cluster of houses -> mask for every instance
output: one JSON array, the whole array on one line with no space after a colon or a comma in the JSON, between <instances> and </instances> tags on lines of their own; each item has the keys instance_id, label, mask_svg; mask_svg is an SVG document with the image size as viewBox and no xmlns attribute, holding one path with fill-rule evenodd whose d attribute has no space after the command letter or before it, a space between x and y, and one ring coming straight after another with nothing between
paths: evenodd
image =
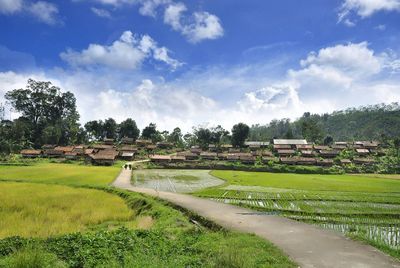
<instances>
[{"instance_id":1,"label":"cluster of houses","mask_svg":"<svg viewBox=\"0 0 400 268\"><path fill-rule=\"evenodd\" d=\"M202 160L214 160L236 162L240 162L244 164L254 164L258 159L265 163L272 161L290 165L310 165L331 166L335 163L345 165L353 163L355 164L370 165L376 163L372 156L384 154L378 143L373 141L347 142L336 142L330 146L309 144L305 139L274 139L272 144L265 142L250 141L245 143L245 148L239 149L227 144L218 147L214 145L209 145L208 150L202 150L197 146L193 146L189 151L180 152L175 155L168 156L164 155L150 155L151 161L159 163L180 162L188 162ZM353 151L353 157L348 159L335 160L343 150L348 150Z\"/></svg>"},{"instance_id":2,"label":"cluster of houses","mask_svg":"<svg viewBox=\"0 0 400 268\"><path fill-rule=\"evenodd\" d=\"M83 159L94 164L103 165L112 165L117 159L128 160L132 160L140 151L144 151L147 154L152 154L157 148L168 149L173 147L173 144L165 142L160 142L154 145L151 140L146 140L142 139L134 141L132 138L123 138L118 146L116 146L113 139L105 139L102 144L85 145L67 146L45 145L39 150L31 149L27 149L20 151L23 158L36 158L40 157L49 158L61 158L73 160Z\"/></svg>"}]
</instances>

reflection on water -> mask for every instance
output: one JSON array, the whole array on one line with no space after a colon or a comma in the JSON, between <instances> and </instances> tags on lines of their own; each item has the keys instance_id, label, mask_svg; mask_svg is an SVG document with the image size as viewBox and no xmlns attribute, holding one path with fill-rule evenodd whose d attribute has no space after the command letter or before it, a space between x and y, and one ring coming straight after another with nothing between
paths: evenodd
<instances>
[{"instance_id":1,"label":"reflection on water","mask_svg":"<svg viewBox=\"0 0 400 268\"><path fill-rule=\"evenodd\" d=\"M139 187L155 189L155 190L162 191L185 193L192 192L209 187L217 186L222 184L225 182L209 174L210 170L172 170L152 169L150 170L137 170L133 172L132 181L135 186Z\"/></svg>"}]
</instances>

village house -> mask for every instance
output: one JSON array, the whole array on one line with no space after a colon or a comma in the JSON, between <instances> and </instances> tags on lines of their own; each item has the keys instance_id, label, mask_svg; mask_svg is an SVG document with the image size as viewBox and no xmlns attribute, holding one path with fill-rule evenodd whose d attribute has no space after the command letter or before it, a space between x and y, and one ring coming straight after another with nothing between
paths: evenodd
<instances>
[{"instance_id":1,"label":"village house","mask_svg":"<svg viewBox=\"0 0 400 268\"><path fill-rule=\"evenodd\" d=\"M230 144L222 144L220 147L222 151L226 152L227 151L232 148L234 147Z\"/></svg>"},{"instance_id":2,"label":"village house","mask_svg":"<svg viewBox=\"0 0 400 268\"><path fill-rule=\"evenodd\" d=\"M40 150L29 149L25 149L20 152L20 154L21 154L23 158L36 158L41 156L42 151Z\"/></svg>"},{"instance_id":3,"label":"village house","mask_svg":"<svg viewBox=\"0 0 400 268\"><path fill-rule=\"evenodd\" d=\"M101 150L94 154L89 155L89 156L94 164L103 165L110 165L114 164L114 162L119 153L114 149L104 149L106 150Z\"/></svg>"},{"instance_id":4,"label":"village house","mask_svg":"<svg viewBox=\"0 0 400 268\"><path fill-rule=\"evenodd\" d=\"M354 158L353 161L354 164L363 165L372 165L376 163L377 162L373 159L365 158Z\"/></svg>"},{"instance_id":5,"label":"village house","mask_svg":"<svg viewBox=\"0 0 400 268\"><path fill-rule=\"evenodd\" d=\"M254 164L256 160L256 157L255 157L251 155L240 155L239 158L240 162L244 164Z\"/></svg>"},{"instance_id":6,"label":"village house","mask_svg":"<svg viewBox=\"0 0 400 268\"><path fill-rule=\"evenodd\" d=\"M76 160L78 158L78 154L76 152L72 152L73 151L69 152L65 152L64 155L65 159L72 160Z\"/></svg>"},{"instance_id":7,"label":"village house","mask_svg":"<svg viewBox=\"0 0 400 268\"><path fill-rule=\"evenodd\" d=\"M283 157L282 156L279 160L281 164L294 165L296 165L297 161L296 162L296 158Z\"/></svg>"},{"instance_id":8,"label":"village house","mask_svg":"<svg viewBox=\"0 0 400 268\"><path fill-rule=\"evenodd\" d=\"M208 146L208 150L212 152L217 152L217 146L214 144L209 144Z\"/></svg>"},{"instance_id":9,"label":"village house","mask_svg":"<svg viewBox=\"0 0 400 268\"><path fill-rule=\"evenodd\" d=\"M317 160L317 165L324 166L332 166L334 163L335 162L331 159L324 159L320 160Z\"/></svg>"},{"instance_id":10,"label":"village house","mask_svg":"<svg viewBox=\"0 0 400 268\"><path fill-rule=\"evenodd\" d=\"M46 144L42 146L42 149L45 150L53 149L58 145L50 144Z\"/></svg>"},{"instance_id":11,"label":"village house","mask_svg":"<svg viewBox=\"0 0 400 268\"><path fill-rule=\"evenodd\" d=\"M340 152L336 150L320 150L319 153L320 156L324 158L333 158L339 155Z\"/></svg>"},{"instance_id":12,"label":"village house","mask_svg":"<svg viewBox=\"0 0 400 268\"><path fill-rule=\"evenodd\" d=\"M146 147L148 145L152 144L152 141L151 140L143 139L140 139L136 140L136 145L140 147Z\"/></svg>"},{"instance_id":13,"label":"village house","mask_svg":"<svg viewBox=\"0 0 400 268\"><path fill-rule=\"evenodd\" d=\"M150 159L152 162L161 163L167 163L171 161L171 157L168 155L150 155Z\"/></svg>"},{"instance_id":14,"label":"village house","mask_svg":"<svg viewBox=\"0 0 400 268\"><path fill-rule=\"evenodd\" d=\"M370 154L370 151L367 149L363 148L359 148L355 150L357 151L356 152L358 156L366 156Z\"/></svg>"},{"instance_id":15,"label":"village house","mask_svg":"<svg viewBox=\"0 0 400 268\"><path fill-rule=\"evenodd\" d=\"M296 158L296 164L301 165L315 165L317 162L318 161L314 158L307 158L301 157L303 158Z\"/></svg>"},{"instance_id":16,"label":"village house","mask_svg":"<svg viewBox=\"0 0 400 268\"><path fill-rule=\"evenodd\" d=\"M238 161L239 159L239 155L236 153L228 153L226 156L226 160L230 162Z\"/></svg>"},{"instance_id":17,"label":"village house","mask_svg":"<svg viewBox=\"0 0 400 268\"><path fill-rule=\"evenodd\" d=\"M313 157L315 156L315 152L311 150L303 150L301 151L300 152L302 157Z\"/></svg>"},{"instance_id":18,"label":"village house","mask_svg":"<svg viewBox=\"0 0 400 268\"><path fill-rule=\"evenodd\" d=\"M191 153L195 154L200 155L202 151L202 149L197 146L192 146L190 150Z\"/></svg>"},{"instance_id":19,"label":"village house","mask_svg":"<svg viewBox=\"0 0 400 268\"><path fill-rule=\"evenodd\" d=\"M217 153L213 152L202 152L201 154L200 152L200 157L204 160L216 160L217 158Z\"/></svg>"},{"instance_id":20,"label":"village house","mask_svg":"<svg viewBox=\"0 0 400 268\"><path fill-rule=\"evenodd\" d=\"M313 147L317 152L330 150L330 147L329 146L321 145L314 145Z\"/></svg>"},{"instance_id":21,"label":"village house","mask_svg":"<svg viewBox=\"0 0 400 268\"><path fill-rule=\"evenodd\" d=\"M114 139L110 138L105 138L104 140L104 144L109 145L113 145L114 143Z\"/></svg>"},{"instance_id":22,"label":"village house","mask_svg":"<svg viewBox=\"0 0 400 268\"><path fill-rule=\"evenodd\" d=\"M187 159L185 158L187 157L178 155L175 155L171 156L171 162L175 163L179 162L183 162Z\"/></svg>"},{"instance_id":23,"label":"village house","mask_svg":"<svg viewBox=\"0 0 400 268\"><path fill-rule=\"evenodd\" d=\"M274 151L283 150L293 149L292 148L292 146L291 145L287 145L283 144L282 145L278 144L277 145L273 145L273 147Z\"/></svg>"},{"instance_id":24,"label":"village house","mask_svg":"<svg viewBox=\"0 0 400 268\"><path fill-rule=\"evenodd\" d=\"M173 148L174 144L169 142L157 142L156 145L158 148L163 149L169 149Z\"/></svg>"},{"instance_id":25,"label":"village house","mask_svg":"<svg viewBox=\"0 0 400 268\"><path fill-rule=\"evenodd\" d=\"M114 146L113 145L99 144L95 144L91 146L94 149L99 151L101 150L105 150L114 148Z\"/></svg>"},{"instance_id":26,"label":"village house","mask_svg":"<svg viewBox=\"0 0 400 268\"><path fill-rule=\"evenodd\" d=\"M279 149L277 152L277 154L281 157L285 157L294 155L296 153L295 150L291 149Z\"/></svg>"},{"instance_id":27,"label":"village house","mask_svg":"<svg viewBox=\"0 0 400 268\"><path fill-rule=\"evenodd\" d=\"M43 154L45 157L52 158L58 158L63 156L64 152L60 150L50 149L46 149L48 150L45 150Z\"/></svg>"},{"instance_id":28,"label":"village house","mask_svg":"<svg viewBox=\"0 0 400 268\"><path fill-rule=\"evenodd\" d=\"M134 142L134 138L124 137L121 139L121 144L126 145L133 145L135 141Z\"/></svg>"},{"instance_id":29,"label":"village house","mask_svg":"<svg viewBox=\"0 0 400 268\"><path fill-rule=\"evenodd\" d=\"M74 148L73 146L58 146L53 149L55 150L61 151L65 154L67 152L72 152Z\"/></svg>"},{"instance_id":30,"label":"village house","mask_svg":"<svg viewBox=\"0 0 400 268\"><path fill-rule=\"evenodd\" d=\"M350 159L341 159L340 162L341 165L350 165L352 163Z\"/></svg>"},{"instance_id":31,"label":"village house","mask_svg":"<svg viewBox=\"0 0 400 268\"><path fill-rule=\"evenodd\" d=\"M313 145L311 144L299 144L295 146L297 150L302 151L308 151L313 150Z\"/></svg>"}]
</instances>

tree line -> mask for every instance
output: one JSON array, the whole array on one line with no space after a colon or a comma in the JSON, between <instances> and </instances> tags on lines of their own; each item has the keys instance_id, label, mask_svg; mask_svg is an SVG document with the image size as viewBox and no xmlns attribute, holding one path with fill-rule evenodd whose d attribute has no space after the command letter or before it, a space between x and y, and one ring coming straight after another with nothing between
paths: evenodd
<instances>
[{"instance_id":1,"label":"tree line","mask_svg":"<svg viewBox=\"0 0 400 268\"><path fill-rule=\"evenodd\" d=\"M400 136L400 106L397 102L390 104L380 104L356 108L352 108L341 111L336 111L332 113L318 114L304 113L299 119L292 121L290 119L272 120L269 124L263 125L252 125L250 129L250 134L249 138L253 140L267 140L273 138L304 138L310 141L318 143L329 143L335 141L377 140L385 143L386 142Z\"/></svg>"},{"instance_id":2,"label":"tree line","mask_svg":"<svg viewBox=\"0 0 400 268\"><path fill-rule=\"evenodd\" d=\"M140 138L152 140L154 143L163 141L173 143L181 148L197 145L205 149L210 143L218 146L222 144L231 144L236 147L243 146L245 140L260 141L268 141L274 138L304 138L312 142L329 144L334 141L369 140L379 140L384 142L400 136L400 106L396 103L388 105L383 104L358 108L354 108L322 115L306 113L294 122L288 119L272 120L269 124L248 126L244 123L238 123L229 131L219 125L215 127L194 126L192 131L184 134L178 126L170 132L165 130L158 130L156 123L151 123L140 131L134 119L130 118L118 123L112 118L89 121L82 126L79 122L80 117L76 105L76 98L72 92L63 92L50 82L38 81L29 78L25 89L15 89L7 92L4 96L11 106L20 116L12 121L5 118L5 106L0 104L0 152L4 153L17 152L24 148L39 148L45 144L70 145L102 141L107 138L119 140L125 137L136 139Z\"/></svg>"},{"instance_id":3,"label":"tree line","mask_svg":"<svg viewBox=\"0 0 400 268\"><path fill-rule=\"evenodd\" d=\"M12 121L5 118L5 106L0 103L0 153L6 153L17 152L24 148L40 148L45 144L68 145L83 144L111 139L120 140L125 137L135 140L139 138L148 139L157 142L163 141L170 142L182 147L198 144L204 147L210 144L232 143L239 146L243 144L249 133L249 127L242 123L234 126L231 134L220 126L210 128L200 127L194 128L192 133L183 134L180 128L176 127L172 132L158 130L155 123L151 123L140 131L134 119L130 118L118 123L112 118L89 121L82 126L79 122L80 117L76 105L76 98L72 92L62 92L60 88L55 86L51 82L37 81L29 79L25 88L21 89L14 89L5 93L5 98L13 109L21 115Z\"/></svg>"}]
</instances>

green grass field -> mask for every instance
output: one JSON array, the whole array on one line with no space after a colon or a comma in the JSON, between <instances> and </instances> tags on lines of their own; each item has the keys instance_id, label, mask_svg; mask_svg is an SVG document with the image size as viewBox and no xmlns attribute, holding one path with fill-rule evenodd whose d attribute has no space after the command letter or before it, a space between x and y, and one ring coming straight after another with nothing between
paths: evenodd
<instances>
[{"instance_id":1,"label":"green grass field","mask_svg":"<svg viewBox=\"0 0 400 268\"><path fill-rule=\"evenodd\" d=\"M29 166L0 166L0 180L21 180L30 182L53 183L71 185L80 185L103 186L110 184L120 172L120 167L116 166L107 167L97 166L88 166L76 164L65 164L49 163L43 162L45 163L39 163Z\"/></svg>"},{"instance_id":2,"label":"green grass field","mask_svg":"<svg viewBox=\"0 0 400 268\"><path fill-rule=\"evenodd\" d=\"M255 186L269 187L311 191L339 191L362 192L376 192L374 193L391 192L400 193L400 182L395 176L392 180L389 175L384 179L377 177L358 175L330 175L308 174L297 174L275 173L255 172L233 171L226 171L216 170L211 172L211 174L226 181L232 185Z\"/></svg>"},{"instance_id":3,"label":"green grass field","mask_svg":"<svg viewBox=\"0 0 400 268\"><path fill-rule=\"evenodd\" d=\"M128 221L134 217L132 212L120 197L101 191L97 190L74 188L57 185L49 185L25 183L0 182L0 238L19 235L25 237L45 237L85 230L88 226L97 225L103 222L110 221Z\"/></svg>"}]
</instances>

